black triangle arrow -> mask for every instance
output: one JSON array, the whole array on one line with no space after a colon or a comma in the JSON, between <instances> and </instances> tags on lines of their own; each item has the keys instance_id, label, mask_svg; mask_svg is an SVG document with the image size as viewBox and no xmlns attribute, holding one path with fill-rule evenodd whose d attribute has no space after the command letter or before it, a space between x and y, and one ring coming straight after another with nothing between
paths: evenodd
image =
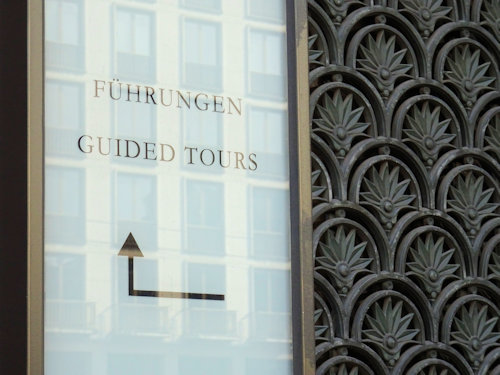
<instances>
[{"instance_id":1,"label":"black triangle arrow","mask_svg":"<svg viewBox=\"0 0 500 375\"><path fill-rule=\"evenodd\" d=\"M152 291L144 290L138 290L134 289L134 257L144 257L144 256L131 232L124 243L117 256L128 256L128 266L129 274L128 278L129 292L129 296L157 297L155 298L174 298L193 299L216 300L222 301L225 299L224 295L216 294L193 293L189 292Z\"/></svg>"},{"instance_id":2,"label":"black triangle arrow","mask_svg":"<svg viewBox=\"0 0 500 375\"><path fill-rule=\"evenodd\" d=\"M138 257L144 257L144 256L139 247L135 239L132 234L130 232L122 247L118 254L118 256L128 256L129 258Z\"/></svg>"}]
</instances>

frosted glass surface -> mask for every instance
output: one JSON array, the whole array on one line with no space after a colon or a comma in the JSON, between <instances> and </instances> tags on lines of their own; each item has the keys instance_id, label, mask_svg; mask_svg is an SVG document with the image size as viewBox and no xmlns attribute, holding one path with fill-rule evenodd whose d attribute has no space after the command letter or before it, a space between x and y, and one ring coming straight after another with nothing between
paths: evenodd
<instances>
[{"instance_id":1,"label":"frosted glass surface","mask_svg":"<svg viewBox=\"0 0 500 375\"><path fill-rule=\"evenodd\" d=\"M285 0L262 1L258 0L46 0L45 5L46 28L45 173L45 375L286 375L292 374L288 149L286 65Z\"/></svg>"}]
</instances>

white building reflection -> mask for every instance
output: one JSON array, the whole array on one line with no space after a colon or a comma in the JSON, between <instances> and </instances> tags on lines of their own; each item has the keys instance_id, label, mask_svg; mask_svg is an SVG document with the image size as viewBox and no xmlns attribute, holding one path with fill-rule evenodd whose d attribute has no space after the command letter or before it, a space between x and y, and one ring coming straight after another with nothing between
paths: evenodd
<instances>
[{"instance_id":1,"label":"white building reflection","mask_svg":"<svg viewBox=\"0 0 500 375\"><path fill-rule=\"evenodd\" d=\"M288 142L286 109L285 8L282 0L46 0L46 72L45 325L46 375L178 375L291 374L291 344L288 165ZM94 97L94 79L141 84L243 98L242 116L188 110ZM112 152L84 154L77 147L77 139L85 133L97 137L173 144L177 154L170 163L136 158L114 157ZM116 256L131 231L145 256L134 260L135 289L225 294L225 301L166 299L128 296L128 258ZM259 165L255 172L232 160L231 167L187 163L184 145L213 150L239 152L245 157L254 152Z\"/></svg>"}]
</instances>

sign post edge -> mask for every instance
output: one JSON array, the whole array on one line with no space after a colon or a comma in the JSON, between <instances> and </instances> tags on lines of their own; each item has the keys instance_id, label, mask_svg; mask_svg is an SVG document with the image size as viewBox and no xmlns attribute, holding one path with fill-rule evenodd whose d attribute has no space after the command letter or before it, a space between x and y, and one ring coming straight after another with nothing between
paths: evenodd
<instances>
[{"instance_id":1,"label":"sign post edge","mask_svg":"<svg viewBox=\"0 0 500 375\"><path fill-rule=\"evenodd\" d=\"M292 312L293 366L293 375L313 375L315 371L314 350L314 333L313 314L314 308L313 285L312 242L311 160L310 153L308 59L308 39L307 0L287 0L287 24L289 95L289 130L290 190L291 224Z\"/></svg>"},{"instance_id":2,"label":"sign post edge","mask_svg":"<svg viewBox=\"0 0 500 375\"><path fill-rule=\"evenodd\" d=\"M43 185L44 155L43 151L44 85L44 62L43 55L44 51L43 32L43 0L28 0L28 80L27 84L28 94L28 163L27 167L28 175L27 197L28 207L28 227L27 302L28 307L27 326L27 375L43 375L44 371L43 360L44 354L43 281Z\"/></svg>"}]
</instances>

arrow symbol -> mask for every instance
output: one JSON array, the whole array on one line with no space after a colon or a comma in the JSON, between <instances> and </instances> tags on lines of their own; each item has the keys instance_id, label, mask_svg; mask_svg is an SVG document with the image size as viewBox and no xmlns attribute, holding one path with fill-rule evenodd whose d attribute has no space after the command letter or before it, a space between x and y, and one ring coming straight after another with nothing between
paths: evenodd
<instances>
[{"instance_id":1,"label":"arrow symbol","mask_svg":"<svg viewBox=\"0 0 500 375\"><path fill-rule=\"evenodd\" d=\"M134 289L134 257L144 257L144 256L131 232L124 243L117 256L124 256L128 257L128 276L129 296L136 296L150 297L163 298L175 298L192 299L215 300L223 301L225 299L225 295L182 292L161 291L139 290Z\"/></svg>"}]
</instances>

